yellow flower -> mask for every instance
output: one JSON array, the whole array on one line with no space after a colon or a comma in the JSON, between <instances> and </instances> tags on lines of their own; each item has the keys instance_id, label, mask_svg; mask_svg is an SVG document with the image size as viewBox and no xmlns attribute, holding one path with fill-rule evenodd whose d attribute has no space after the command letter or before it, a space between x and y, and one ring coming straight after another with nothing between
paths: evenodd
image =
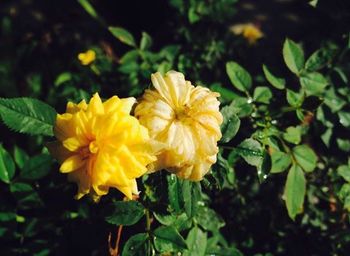
<instances>
[{"instance_id":1,"label":"yellow flower","mask_svg":"<svg viewBox=\"0 0 350 256\"><path fill-rule=\"evenodd\" d=\"M148 129L141 125L137 119L129 114L132 107L135 102L134 98L119 99L116 95L102 103L102 102L97 92L91 99L88 105L83 99L78 105L68 101L66 113L57 115L54 131L56 137L58 141L51 143L48 147L51 153L55 157L61 162L60 171L63 173L68 173L69 180L78 183L78 193L76 197L79 199L84 195L89 193L96 199L108 193L109 187L115 187L131 199L133 194L138 194L136 179L147 172L147 165L156 160L149 143Z\"/></svg>"},{"instance_id":2,"label":"yellow flower","mask_svg":"<svg viewBox=\"0 0 350 256\"><path fill-rule=\"evenodd\" d=\"M96 54L95 51L91 50L89 50L83 53L79 53L78 55L78 58L80 61L82 65L88 65L92 63L96 58Z\"/></svg>"},{"instance_id":3,"label":"yellow flower","mask_svg":"<svg viewBox=\"0 0 350 256\"><path fill-rule=\"evenodd\" d=\"M247 24L239 24L235 25L230 28L233 33L237 35L241 35L247 40L249 44L255 44L257 40L258 40L264 36L263 32L256 26L254 24L250 23L245 23Z\"/></svg>"},{"instance_id":4,"label":"yellow flower","mask_svg":"<svg viewBox=\"0 0 350 256\"><path fill-rule=\"evenodd\" d=\"M155 89L150 90L146 90L140 102L135 109L135 115L140 121L142 125L146 126L149 130L151 138L159 142L164 144L165 149L158 155L157 161L149 166L151 171L166 169L177 174L179 177L195 181L201 180L209 170L212 164L216 162L216 156L218 152L217 142L221 137L220 125L222 122L222 116L219 110L219 101L216 99L221 95L201 86L194 87L190 81L186 81L183 74L175 71L170 71L163 77L159 72L152 75L151 79Z\"/></svg>"}]
</instances>

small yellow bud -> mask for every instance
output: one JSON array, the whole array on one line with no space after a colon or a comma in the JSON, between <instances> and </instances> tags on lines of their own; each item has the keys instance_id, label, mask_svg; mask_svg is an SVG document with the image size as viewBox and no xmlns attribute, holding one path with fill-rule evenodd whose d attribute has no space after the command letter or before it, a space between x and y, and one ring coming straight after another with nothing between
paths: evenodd
<instances>
[{"instance_id":1,"label":"small yellow bud","mask_svg":"<svg viewBox=\"0 0 350 256\"><path fill-rule=\"evenodd\" d=\"M95 51L91 50L89 50L83 53L79 53L78 55L78 58L80 61L82 65L88 65L92 63L96 58L96 54Z\"/></svg>"}]
</instances>

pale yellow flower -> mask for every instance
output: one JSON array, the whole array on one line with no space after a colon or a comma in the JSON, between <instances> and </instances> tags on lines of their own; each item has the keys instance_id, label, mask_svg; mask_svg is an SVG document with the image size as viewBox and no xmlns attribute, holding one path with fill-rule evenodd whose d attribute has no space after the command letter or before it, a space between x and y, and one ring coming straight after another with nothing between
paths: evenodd
<instances>
[{"instance_id":1,"label":"pale yellow flower","mask_svg":"<svg viewBox=\"0 0 350 256\"><path fill-rule=\"evenodd\" d=\"M76 182L79 186L77 197L79 199L84 195L89 193L96 199L103 195L107 194L110 187L117 188L131 200L133 194L138 194L136 179L148 171L146 166L156 160L149 143L149 137L147 129L139 123L137 119L129 114L132 107L135 102L134 98L119 99L116 95L106 101L102 102L97 92L91 99L88 105L83 99L78 105L68 101L66 113L57 115L56 123L54 129L55 135L58 141L51 143L48 147L50 151L61 163L60 170L63 173L68 173L69 180Z\"/></svg>"},{"instance_id":2,"label":"pale yellow flower","mask_svg":"<svg viewBox=\"0 0 350 256\"><path fill-rule=\"evenodd\" d=\"M233 33L237 35L241 35L247 40L249 44L255 44L257 41L258 40L264 36L263 32L255 25L252 23L247 23L245 24L239 24L231 26L231 28L230 28Z\"/></svg>"},{"instance_id":3,"label":"pale yellow flower","mask_svg":"<svg viewBox=\"0 0 350 256\"><path fill-rule=\"evenodd\" d=\"M187 81L182 73L170 71L163 77L159 72L152 75L151 79L155 89L146 90L140 102L135 109L135 115L145 127L149 128L150 136L157 141L164 144L165 149L158 156L158 161L148 167L153 171L161 169L166 169L177 174L180 177L195 181L201 180L209 170L212 164L216 162L216 156L218 152L217 142L221 137L220 125L223 119L219 109L218 93L212 92L208 89L200 86L194 87L191 82Z\"/></svg>"},{"instance_id":4,"label":"pale yellow flower","mask_svg":"<svg viewBox=\"0 0 350 256\"><path fill-rule=\"evenodd\" d=\"M88 65L92 63L96 58L96 54L95 51L91 50L89 50L83 53L79 53L78 55L78 58L80 61L82 65Z\"/></svg>"}]
</instances>

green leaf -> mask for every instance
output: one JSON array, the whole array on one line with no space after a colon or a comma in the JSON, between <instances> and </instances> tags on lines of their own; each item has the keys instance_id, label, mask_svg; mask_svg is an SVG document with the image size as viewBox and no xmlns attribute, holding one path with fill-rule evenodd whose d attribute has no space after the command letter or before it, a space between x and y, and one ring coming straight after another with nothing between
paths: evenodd
<instances>
[{"instance_id":1,"label":"green leaf","mask_svg":"<svg viewBox=\"0 0 350 256\"><path fill-rule=\"evenodd\" d=\"M294 144L299 144L301 141L301 128L300 126L294 127L290 126L292 127L288 127L285 133L283 134L283 138L287 141Z\"/></svg>"},{"instance_id":2,"label":"green leaf","mask_svg":"<svg viewBox=\"0 0 350 256\"><path fill-rule=\"evenodd\" d=\"M113 213L105 218L106 221L111 224L116 225L127 225L125 226L133 225L139 221L142 217L144 214L144 208L142 204L136 201L118 201L113 203L113 207L114 209Z\"/></svg>"},{"instance_id":3,"label":"green leaf","mask_svg":"<svg viewBox=\"0 0 350 256\"><path fill-rule=\"evenodd\" d=\"M21 177L25 179L34 180L39 179L44 177L50 172L50 168L52 163L52 159L49 155L45 154L40 154L29 159L23 169L23 170L20 174Z\"/></svg>"},{"instance_id":4,"label":"green leaf","mask_svg":"<svg viewBox=\"0 0 350 256\"><path fill-rule=\"evenodd\" d=\"M306 191L306 181L304 175L304 174L301 169L298 165L293 164L288 173L287 179L285 187L284 195L286 202L288 213L291 219L295 220L295 216L303 211L303 207L304 199Z\"/></svg>"},{"instance_id":5,"label":"green leaf","mask_svg":"<svg viewBox=\"0 0 350 256\"><path fill-rule=\"evenodd\" d=\"M346 139L338 138L337 137L336 142L339 148L340 149L345 152L349 152L350 150L350 140Z\"/></svg>"},{"instance_id":6,"label":"green leaf","mask_svg":"<svg viewBox=\"0 0 350 256\"><path fill-rule=\"evenodd\" d=\"M237 95L237 94L232 91L221 86L220 84L216 83L212 85L211 84L210 89L213 91L220 93L220 101L227 102L231 102L240 96Z\"/></svg>"},{"instance_id":7,"label":"green leaf","mask_svg":"<svg viewBox=\"0 0 350 256\"><path fill-rule=\"evenodd\" d=\"M123 247L122 256L142 256L147 255L147 245L148 235L145 233L139 233L141 234L137 234L130 237Z\"/></svg>"},{"instance_id":8,"label":"green leaf","mask_svg":"<svg viewBox=\"0 0 350 256\"><path fill-rule=\"evenodd\" d=\"M303 87L304 87L307 94L308 95L319 95L323 93L326 86L329 84L327 80L322 74L315 72L311 73L303 74L300 78L300 82Z\"/></svg>"},{"instance_id":9,"label":"green leaf","mask_svg":"<svg viewBox=\"0 0 350 256\"><path fill-rule=\"evenodd\" d=\"M327 45L327 46L317 50L307 59L305 66L306 69L311 72L316 71L324 67L329 63L330 63L336 54L338 49L337 50L337 46L331 44Z\"/></svg>"},{"instance_id":10,"label":"green leaf","mask_svg":"<svg viewBox=\"0 0 350 256\"><path fill-rule=\"evenodd\" d=\"M255 88L253 96L254 101L262 103L269 104L270 101L273 96L273 95L271 91L268 87L260 86Z\"/></svg>"},{"instance_id":11,"label":"green leaf","mask_svg":"<svg viewBox=\"0 0 350 256\"><path fill-rule=\"evenodd\" d=\"M170 226L161 226L154 230L155 241L155 246L158 251L163 252L173 252L179 250L187 249L187 245L184 239L174 227Z\"/></svg>"},{"instance_id":12,"label":"green leaf","mask_svg":"<svg viewBox=\"0 0 350 256\"><path fill-rule=\"evenodd\" d=\"M20 148L16 146L15 145L14 152L14 158L15 162L20 169L24 169L23 168L28 160L29 158L28 154L23 150Z\"/></svg>"},{"instance_id":13,"label":"green leaf","mask_svg":"<svg viewBox=\"0 0 350 256\"><path fill-rule=\"evenodd\" d=\"M11 183L10 182L13 177L15 173L15 164L11 156L10 155L3 146L4 145L0 144L0 178L3 182L7 183Z\"/></svg>"},{"instance_id":14,"label":"green leaf","mask_svg":"<svg viewBox=\"0 0 350 256\"><path fill-rule=\"evenodd\" d=\"M263 65L263 71L266 78L269 83L277 89L283 90L285 87L286 82L285 79L274 76L270 71L266 65Z\"/></svg>"},{"instance_id":15,"label":"green leaf","mask_svg":"<svg viewBox=\"0 0 350 256\"><path fill-rule=\"evenodd\" d=\"M171 174L167 176L168 184L168 197L171 209L173 211L176 213L178 213L182 211L183 207L183 200L182 191L181 182L177 177L175 174Z\"/></svg>"},{"instance_id":16,"label":"green leaf","mask_svg":"<svg viewBox=\"0 0 350 256\"><path fill-rule=\"evenodd\" d=\"M201 190L200 183L198 182L192 182L188 180L184 180L182 186L182 191L184 203L184 208L186 213L189 218L193 217L196 214L197 210L198 203L201 199Z\"/></svg>"},{"instance_id":17,"label":"green leaf","mask_svg":"<svg viewBox=\"0 0 350 256\"><path fill-rule=\"evenodd\" d=\"M240 143L237 149L240 156L249 164L257 167L261 165L263 159L262 148L259 142L251 138L249 138L244 140L244 141Z\"/></svg>"},{"instance_id":18,"label":"green leaf","mask_svg":"<svg viewBox=\"0 0 350 256\"><path fill-rule=\"evenodd\" d=\"M232 84L240 91L245 92L243 91L247 91L251 88L252 84L252 79L249 73L242 67L237 63L232 61L227 63L226 64L226 71Z\"/></svg>"},{"instance_id":19,"label":"green leaf","mask_svg":"<svg viewBox=\"0 0 350 256\"><path fill-rule=\"evenodd\" d=\"M72 78L72 74L69 72L64 72L62 73L56 78L55 83L54 81L55 86L59 86L64 83L71 80Z\"/></svg>"},{"instance_id":20,"label":"green leaf","mask_svg":"<svg viewBox=\"0 0 350 256\"><path fill-rule=\"evenodd\" d=\"M315 169L317 161L317 157L313 150L308 146L306 145L300 145L293 148L293 154L297 162L300 166L305 172L311 172Z\"/></svg>"},{"instance_id":21,"label":"green leaf","mask_svg":"<svg viewBox=\"0 0 350 256\"><path fill-rule=\"evenodd\" d=\"M239 97L237 98L231 102L230 107L232 107L235 113L241 118L249 116L252 112L253 110L252 101L253 100L242 97Z\"/></svg>"},{"instance_id":22,"label":"green leaf","mask_svg":"<svg viewBox=\"0 0 350 256\"><path fill-rule=\"evenodd\" d=\"M289 69L294 73L298 75L303 68L304 64L304 53L302 49L298 44L293 41L289 39L286 39L283 46L283 57L286 64Z\"/></svg>"},{"instance_id":23,"label":"green leaf","mask_svg":"<svg viewBox=\"0 0 350 256\"><path fill-rule=\"evenodd\" d=\"M226 106L221 109L221 113L223 116L223 122L221 125L222 138L221 139L222 142L225 143L229 142L237 133L239 129L240 125L240 120L236 114L235 113L235 109L230 105Z\"/></svg>"},{"instance_id":24,"label":"green leaf","mask_svg":"<svg viewBox=\"0 0 350 256\"><path fill-rule=\"evenodd\" d=\"M275 151L271 154L271 158L272 164L271 173L279 173L284 171L289 167L292 162L291 156L290 155L280 151Z\"/></svg>"},{"instance_id":25,"label":"green leaf","mask_svg":"<svg viewBox=\"0 0 350 256\"><path fill-rule=\"evenodd\" d=\"M200 205L198 209L198 212L196 217L195 218L197 223L205 230L210 231L214 233L217 233L221 227L225 226L225 222L224 221L215 211L211 209L206 206Z\"/></svg>"},{"instance_id":26,"label":"green leaf","mask_svg":"<svg viewBox=\"0 0 350 256\"><path fill-rule=\"evenodd\" d=\"M303 95L300 93L295 92L291 90L287 89L287 100L289 104L293 107L300 107L302 105L303 99Z\"/></svg>"},{"instance_id":27,"label":"green leaf","mask_svg":"<svg viewBox=\"0 0 350 256\"><path fill-rule=\"evenodd\" d=\"M339 113L338 111L339 122L345 127L350 128L350 113L342 111L340 111Z\"/></svg>"},{"instance_id":28,"label":"green leaf","mask_svg":"<svg viewBox=\"0 0 350 256\"><path fill-rule=\"evenodd\" d=\"M131 33L124 29L125 28L117 27L110 27L108 28L114 37L115 37L123 43L133 47L137 47L136 46L135 40Z\"/></svg>"},{"instance_id":29,"label":"green leaf","mask_svg":"<svg viewBox=\"0 0 350 256\"><path fill-rule=\"evenodd\" d=\"M88 0L78 0L78 1L80 4L89 15L96 19L98 18L98 15L94 8Z\"/></svg>"},{"instance_id":30,"label":"green leaf","mask_svg":"<svg viewBox=\"0 0 350 256\"><path fill-rule=\"evenodd\" d=\"M337 170L338 174L342 177L348 182L350 182L350 167L347 165L342 165L338 167Z\"/></svg>"},{"instance_id":31,"label":"green leaf","mask_svg":"<svg viewBox=\"0 0 350 256\"><path fill-rule=\"evenodd\" d=\"M140 43L140 49L144 51L144 50L148 50L151 46L152 44L152 40L151 36L147 33L146 32L142 32L142 37Z\"/></svg>"},{"instance_id":32,"label":"green leaf","mask_svg":"<svg viewBox=\"0 0 350 256\"><path fill-rule=\"evenodd\" d=\"M27 98L16 98L8 99L0 98L0 114L3 121L9 128L15 131L22 133L27 133L31 135L44 135L53 136L53 126L55 122L57 113L53 108L45 103L35 99Z\"/></svg>"},{"instance_id":33,"label":"green leaf","mask_svg":"<svg viewBox=\"0 0 350 256\"><path fill-rule=\"evenodd\" d=\"M187 237L186 242L189 249L188 251L185 251L184 256L205 256L206 249L207 243L207 235L199 228L195 226L195 227L191 229Z\"/></svg>"}]
</instances>

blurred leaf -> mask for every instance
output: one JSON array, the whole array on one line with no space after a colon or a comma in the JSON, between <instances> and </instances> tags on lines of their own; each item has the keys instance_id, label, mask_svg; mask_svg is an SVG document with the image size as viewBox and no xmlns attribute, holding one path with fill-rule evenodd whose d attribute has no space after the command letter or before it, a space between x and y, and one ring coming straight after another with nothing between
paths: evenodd
<instances>
[{"instance_id":1,"label":"blurred leaf","mask_svg":"<svg viewBox=\"0 0 350 256\"><path fill-rule=\"evenodd\" d=\"M285 80L285 79L274 76L270 71L266 65L263 65L263 71L266 78L269 83L276 88L281 90L285 88L286 81Z\"/></svg>"},{"instance_id":2,"label":"blurred leaf","mask_svg":"<svg viewBox=\"0 0 350 256\"><path fill-rule=\"evenodd\" d=\"M234 108L230 105L226 106L221 109L221 113L223 116L223 122L221 125L222 138L221 139L222 142L225 143L229 142L237 133L239 129L240 125L240 120L236 114L235 113Z\"/></svg>"},{"instance_id":3,"label":"blurred leaf","mask_svg":"<svg viewBox=\"0 0 350 256\"><path fill-rule=\"evenodd\" d=\"M295 220L295 216L303 211L304 197L305 197L306 189L306 181L304 175L304 174L301 169L298 165L293 164L288 173L287 179L285 187L284 195L286 202L288 213L291 219Z\"/></svg>"},{"instance_id":4,"label":"blurred leaf","mask_svg":"<svg viewBox=\"0 0 350 256\"><path fill-rule=\"evenodd\" d=\"M312 73L303 74L300 78L300 82L301 84L305 89L308 95L318 95L324 92L325 87L329 84L327 80L321 73L314 72Z\"/></svg>"},{"instance_id":5,"label":"blurred leaf","mask_svg":"<svg viewBox=\"0 0 350 256\"><path fill-rule=\"evenodd\" d=\"M337 47L334 45L332 45L331 44L316 51L308 58L306 62L305 67L308 71L316 71L324 67L329 63L331 62L337 52Z\"/></svg>"},{"instance_id":6,"label":"blurred leaf","mask_svg":"<svg viewBox=\"0 0 350 256\"><path fill-rule=\"evenodd\" d=\"M243 92L247 91L251 88L252 84L252 79L249 73L242 67L237 63L232 61L226 63L226 71L229 77L231 82L238 90Z\"/></svg>"},{"instance_id":7,"label":"blurred leaf","mask_svg":"<svg viewBox=\"0 0 350 256\"><path fill-rule=\"evenodd\" d=\"M187 237L186 242L189 249L189 250L184 252L183 256L205 256L206 249L207 239L206 233L205 233L199 228L195 226L195 227L191 229Z\"/></svg>"},{"instance_id":8,"label":"blurred leaf","mask_svg":"<svg viewBox=\"0 0 350 256\"><path fill-rule=\"evenodd\" d=\"M4 211L0 212L0 222L8 222L15 221L16 219L16 214L12 212L2 212Z\"/></svg>"},{"instance_id":9,"label":"blurred leaf","mask_svg":"<svg viewBox=\"0 0 350 256\"><path fill-rule=\"evenodd\" d=\"M114 36L123 43L133 47L137 47L136 46L135 40L132 34L123 28L119 27L110 27L108 28L112 35Z\"/></svg>"},{"instance_id":10,"label":"blurred leaf","mask_svg":"<svg viewBox=\"0 0 350 256\"><path fill-rule=\"evenodd\" d=\"M40 207L44 204L43 203L38 194L33 188L31 185L24 183L17 182L10 185L10 190L14 196L17 200L17 204L20 209L28 209L33 208Z\"/></svg>"},{"instance_id":11,"label":"blurred leaf","mask_svg":"<svg viewBox=\"0 0 350 256\"><path fill-rule=\"evenodd\" d=\"M211 90L216 92L220 93L220 100L224 100L226 102L231 102L237 98L238 97L240 97L237 94L230 90L223 87L219 84L216 83L211 86L210 87Z\"/></svg>"},{"instance_id":12,"label":"blurred leaf","mask_svg":"<svg viewBox=\"0 0 350 256\"><path fill-rule=\"evenodd\" d=\"M200 183L198 182L192 182L188 180L184 180L182 184L182 191L184 203L184 208L186 213L188 217L189 218L193 217L196 214L198 206L198 201L201 200L201 190Z\"/></svg>"},{"instance_id":13,"label":"blurred leaf","mask_svg":"<svg viewBox=\"0 0 350 256\"><path fill-rule=\"evenodd\" d=\"M317 161L317 157L313 150L308 146L306 145L300 145L293 148L293 154L297 162L300 166L305 172L311 172L315 169Z\"/></svg>"},{"instance_id":14,"label":"blurred leaf","mask_svg":"<svg viewBox=\"0 0 350 256\"><path fill-rule=\"evenodd\" d=\"M147 243L148 235L145 233L141 233L131 236L125 244L122 251L122 256L142 256L147 255Z\"/></svg>"},{"instance_id":15,"label":"blurred leaf","mask_svg":"<svg viewBox=\"0 0 350 256\"><path fill-rule=\"evenodd\" d=\"M105 218L106 221L111 224L116 225L127 225L125 226L133 225L136 223L141 219L144 214L144 208L142 204L136 201L118 201L113 203L113 206L114 210L112 214L106 217Z\"/></svg>"},{"instance_id":16,"label":"blurred leaf","mask_svg":"<svg viewBox=\"0 0 350 256\"><path fill-rule=\"evenodd\" d=\"M269 104L270 101L273 96L273 95L271 91L268 87L259 86L257 87L256 87L254 91L254 95L253 97L254 101L262 103Z\"/></svg>"},{"instance_id":17,"label":"blurred leaf","mask_svg":"<svg viewBox=\"0 0 350 256\"><path fill-rule=\"evenodd\" d=\"M340 149L345 152L350 152L350 140L346 139L338 138L337 137L336 142L339 148Z\"/></svg>"},{"instance_id":18,"label":"blurred leaf","mask_svg":"<svg viewBox=\"0 0 350 256\"><path fill-rule=\"evenodd\" d=\"M10 182L13 177L15 173L15 164L11 156L10 155L3 146L4 145L0 144L0 178L3 182L7 183L11 183Z\"/></svg>"},{"instance_id":19,"label":"blurred leaf","mask_svg":"<svg viewBox=\"0 0 350 256\"><path fill-rule=\"evenodd\" d=\"M46 154L40 154L29 159L24 167L22 172L20 173L20 177L25 179L34 180L40 179L47 175L50 171L51 166L52 162L52 157Z\"/></svg>"},{"instance_id":20,"label":"blurred leaf","mask_svg":"<svg viewBox=\"0 0 350 256\"><path fill-rule=\"evenodd\" d=\"M299 144L301 141L301 128L300 126L294 127L290 126L292 127L288 127L285 133L283 133L283 138L287 141L294 144Z\"/></svg>"},{"instance_id":21,"label":"blurred leaf","mask_svg":"<svg viewBox=\"0 0 350 256\"><path fill-rule=\"evenodd\" d=\"M94 8L88 0L78 0L78 1L80 4L89 15L96 19L98 18L98 15Z\"/></svg>"},{"instance_id":22,"label":"blurred leaf","mask_svg":"<svg viewBox=\"0 0 350 256\"><path fill-rule=\"evenodd\" d=\"M238 152L243 159L249 164L257 167L261 165L263 159L262 148L259 142L251 138L248 138L239 144L238 149L237 147Z\"/></svg>"},{"instance_id":23,"label":"blurred leaf","mask_svg":"<svg viewBox=\"0 0 350 256\"><path fill-rule=\"evenodd\" d=\"M302 49L298 44L291 40L287 38L284 43L283 48L283 57L286 64L290 71L291 71L297 75L299 75L300 71L303 69L304 65L304 53Z\"/></svg>"},{"instance_id":24,"label":"blurred leaf","mask_svg":"<svg viewBox=\"0 0 350 256\"><path fill-rule=\"evenodd\" d=\"M344 111L340 111L339 113L338 111L339 121L344 127L350 128L350 113Z\"/></svg>"},{"instance_id":25,"label":"blurred leaf","mask_svg":"<svg viewBox=\"0 0 350 256\"><path fill-rule=\"evenodd\" d=\"M292 162L291 156L290 155L280 151L273 151L272 155L271 153L271 158L272 164L271 173L279 173L284 171L289 167Z\"/></svg>"},{"instance_id":26,"label":"blurred leaf","mask_svg":"<svg viewBox=\"0 0 350 256\"><path fill-rule=\"evenodd\" d=\"M184 239L183 238L175 228L171 226L161 226L154 230L153 234L154 234L155 238L154 243L157 250L161 252L173 252L179 250L187 249L187 245Z\"/></svg>"},{"instance_id":27,"label":"blurred leaf","mask_svg":"<svg viewBox=\"0 0 350 256\"><path fill-rule=\"evenodd\" d=\"M342 165L338 167L337 170L338 174L342 177L348 182L350 182L350 167L347 165Z\"/></svg>"},{"instance_id":28,"label":"blurred leaf","mask_svg":"<svg viewBox=\"0 0 350 256\"><path fill-rule=\"evenodd\" d=\"M14 151L14 158L15 162L20 169L24 169L22 168L24 167L26 162L28 161L29 157L27 153L23 150L17 146L15 144Z\"/></svg>"},{"instance_id":29,"label":"blurred leaf","mask_svg":"<svg viewBox=\"0 0 350 256\"><path fill-rule=\"evenodd\" d=\"M55 83L54 81L55 86L59 86L64 83L71 80L72 78L72 74L69 72L64 72L62 73L56 78Z\"/></svg>"},{"instance_id":30,"label":"blurred leaf","mask_svg":"<svg viewBox=\"0 0 350 256\"><path fill-rule=\"evenodd\" d=\"M206 206L200 205L198 209L198 212L196 217L195 218L198 224L204 229L211 232L216 233L219 229L225 225L225 223L223 220L215 211L211 209Z\"/></svg>"},{"instance_id":31,"label":"blurred leaf","mask_svg":"<svg viewBox=\"0 0 350 256\"><path fill-rule=\"evenodd\" d=\"M146 32L142 32L142 37L140 43L140 49L144 51L144 50L148 50L151 46L152 44L152 40L151 36L147 33Z\"/></svg>"},{"instance_id":32,"label":"blurred leaf","mask_svg":"<svg viewBox=\"0 0 350 256\"><path fill-rule=\"evenodd\" d=\"M45 103L35 99L27 98L16 98L8 99L0 98L0 114L3 121L9 128L15 131L22 133L27 133L31 135L44 135L53 136L53 126L55 122L56 118L56 111L50 106Z\"/></svg>"},{"instance_id":33,"label":"blurred leaf","mask_svg":"<svg viewBox=\"0 0 350 256\"><path fill-rule=\"evenodd\" d=\"M287 100L290 105L294 107L300 107L303 101L303 95L300 93L295 92L291 90L287 89Z\"/></svg>"}]
</instances>

